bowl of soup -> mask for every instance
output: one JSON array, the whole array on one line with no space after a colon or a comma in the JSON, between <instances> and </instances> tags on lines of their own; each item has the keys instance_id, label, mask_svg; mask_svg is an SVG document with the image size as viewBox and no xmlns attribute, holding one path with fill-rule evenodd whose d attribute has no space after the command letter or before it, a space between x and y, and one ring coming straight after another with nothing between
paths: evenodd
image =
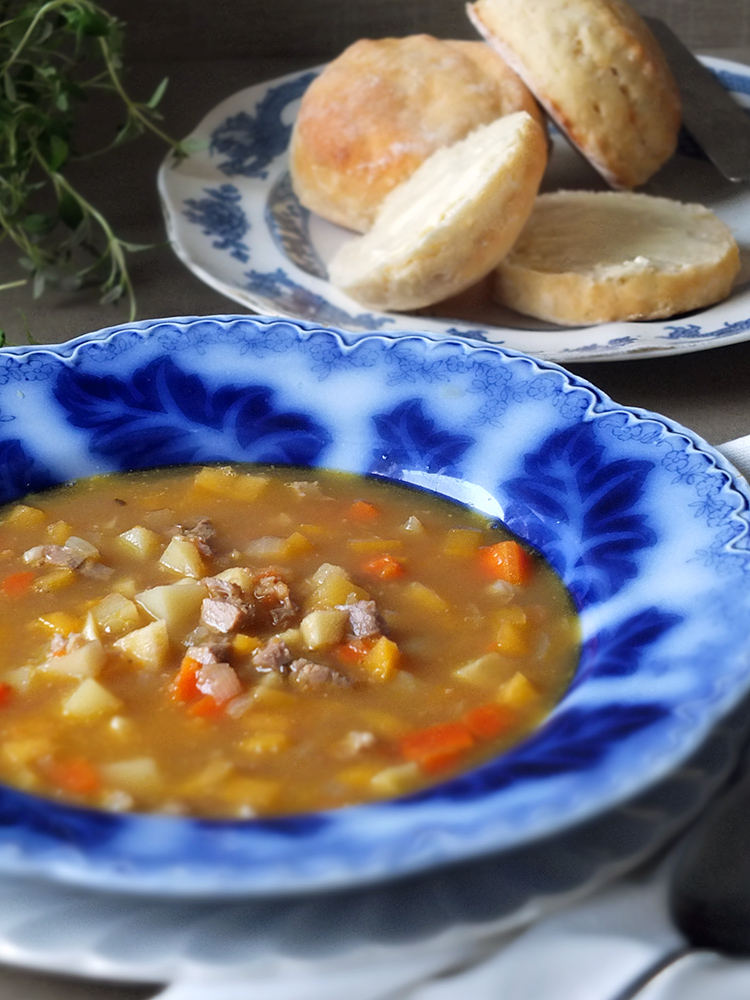
<instances>
[{"instance_id":1,"label":"bowl of soup","mask_svg":"<svg viewBox=\"0 0 750 1000\"><path fill-rule=\"evenodd\" d=\"M151 320L103 330L59 346L9 349L0 354L0 796L0 871L42 876L86 887L162 895L263 896L358 887L513 850L575 827L636 797L682 766L748 693L750 571L747 488L724 459L695 435L660 416L621 406L564 369L500 347L429 335L360 335L274 318L229 316Z\"/></svg>"}]
</instances>

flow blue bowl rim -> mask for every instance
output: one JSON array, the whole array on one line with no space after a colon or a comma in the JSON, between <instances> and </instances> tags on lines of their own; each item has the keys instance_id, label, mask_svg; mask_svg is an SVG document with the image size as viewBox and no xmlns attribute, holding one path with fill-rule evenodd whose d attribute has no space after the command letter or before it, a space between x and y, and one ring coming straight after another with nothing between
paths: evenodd
<instances>
[{"instance_id":1,"label":"flow blue bowl rim","mask_svg":"<svg viewBox=\"0 0 750 1000\"><path fill-rule=\"evenodd\" d=\"M679 702L665 707L682 716L680 741L671 746L646 749L633 764L637 773L587 797L585 775L538 814L532 806L537 787L532 747L550 729L550 719L530 739L501 758L503 768L517 764L509 784L483 785L497 761L414 797L304 816L262 820L205 820L171 816L111 813L72 806L0 786L0 870L44 877L98 889L172 896L218 896L285 895L371 884L500 851L552 836L621 803L665 776L688 757L749 690L748 647L741 647L727 674L702 694L709 700L695 716ZM354 334L310 323L276 317L231 315L160 318L110 326L59 345L29 345L0 351L0 375L13 358L70 370L80 364L89 344L105 350L108 371L134 350L147 354L163 341L160 358L194 352L199 367L214 353L234 352L240 331L264 353L273 337L281 336L299 352L323 345L334 359L329 373L316 379L336 378L336 358L343 363L369 350L369 364L358 369L357 379L372 377L378 357L389 351L411 359L405 367L433 353L450 364L480 357L490 370L505 376L519 365L544 387L552 379L564 397L589 400L585 419L605 416L631 430L644 430L701 462L705 476L721 479L721 490L733 503L732 569L746 586L750 577L747 561L750 491L728 461L700 437L674 421L644 409L617 404L588 381L554 364L502 347L433 334L391 333ZM529 787L532 805L519 805L518 788ZM669 622L657 616L647 627L669 629ZM484 400L496 398L497 388L484 386ZM425 398L430 396L435 371L430 371ZM651 639L646 635L644 656L651 653ZM617 725L605 738L619 740ZM205 337L209 329L217 335L212 345ZM508 825L508 808L519 822ZM0 384L0 415L6 399ZM595 767L609 767L605 754ZM508 807L508 787L517 798ZM747 585L738 596L748 603ZM632 736L626 722L623 739Z\"/></svg>"}]
</instances>

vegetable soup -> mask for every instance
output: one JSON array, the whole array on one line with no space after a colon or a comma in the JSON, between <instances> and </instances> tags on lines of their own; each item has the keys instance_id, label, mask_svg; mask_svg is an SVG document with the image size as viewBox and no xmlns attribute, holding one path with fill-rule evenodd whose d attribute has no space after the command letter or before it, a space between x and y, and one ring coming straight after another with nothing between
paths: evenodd
<instances>
[{"instance_id":1,"label":"vegetable soup","mask_svg":"<svg viewBox=\"0 0 750 1000\"><path fill-rule=\"evenodd\" d=\"M459 504L392 482L333 471L245 466L203 466L100 476L60 487L5 507L0 521L0 781L39 794L98 808L224 817L254 817L332 808L410 793L474 766L523 738L553 707L571 680L579 653L578 621L568 593L551 568L495 522Z\"/></svg>"}]
</instances>

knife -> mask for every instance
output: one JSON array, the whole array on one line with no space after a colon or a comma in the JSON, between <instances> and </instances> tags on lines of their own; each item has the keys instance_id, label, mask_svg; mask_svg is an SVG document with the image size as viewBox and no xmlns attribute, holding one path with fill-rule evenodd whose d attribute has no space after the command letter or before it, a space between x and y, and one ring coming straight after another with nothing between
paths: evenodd
<instances>
[{"instance_id":1,"label":"knife","mask_svg":"<svg viewBox=\"0 0 750 1000\"><path fill-rule=\"evenodd\" d=\"M750 114L738 105L712 72L697 59L664 21L646 16L645 20L663 51L677 81L682 102L682 123L711 161L728 180L738 182L750 180Z\"/></svg>"}]
</instances>

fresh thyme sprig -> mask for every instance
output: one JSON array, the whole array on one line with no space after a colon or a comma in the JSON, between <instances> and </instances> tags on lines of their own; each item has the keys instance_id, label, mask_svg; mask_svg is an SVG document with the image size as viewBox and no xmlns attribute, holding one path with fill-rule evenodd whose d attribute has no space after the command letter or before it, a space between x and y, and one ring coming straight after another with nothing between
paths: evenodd
<instances>
[{"instance_id":1,"label":"fresh thyme sprig","mask_svg":"<svg viewBox=\"0 0 750 1000\"><path fill-rule=\"evenodd\" d=\"M65 170L72 163L98 155L150 130L181 156L186 151L155 124L167 81L163 80L148 100L139 103L131 98L122 81L123 23L90 0L0 0L0 241L9 237L20 249L19 265L29 276L0 282L0 291L30 282L34 297L40 296L49 284L70 290L97 284L103 305L126 298L131 320L136 316L136 299L126 260L127 254L147 248L117 236L105 217L69 180ZM124 119L111 141L95 150L78 150L75 139L83 133L82 122L87 99L100 94L114 95Z\"/></svg>"}]
</instances>

